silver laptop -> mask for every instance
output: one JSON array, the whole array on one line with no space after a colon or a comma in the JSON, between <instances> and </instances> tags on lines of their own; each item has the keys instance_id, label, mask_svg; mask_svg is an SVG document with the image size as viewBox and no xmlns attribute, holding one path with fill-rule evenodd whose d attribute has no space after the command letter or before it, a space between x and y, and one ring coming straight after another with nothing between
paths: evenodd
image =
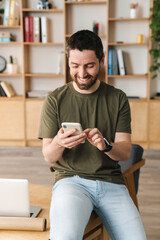
<instances>
[{"instance_id":1,"label":"silver laptop","mask_svg":"<svg viewBox=\"0 0 160 240\"><path fill-rule=\"evenodd\" d=\"M32 218L37 216L41 210L41 206L30 206L29 193L29 183L27 179L0 179L0 216L13 217L32 217Z\"/></svg>"}]
</instances>

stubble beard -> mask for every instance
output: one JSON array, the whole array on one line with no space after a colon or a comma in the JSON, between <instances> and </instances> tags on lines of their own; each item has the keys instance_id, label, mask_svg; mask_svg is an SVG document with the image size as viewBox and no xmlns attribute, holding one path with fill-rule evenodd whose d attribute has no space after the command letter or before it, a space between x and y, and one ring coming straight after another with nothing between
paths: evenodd
<instances>
[{"instance_id":1,"label":"stubble beard","mask_svg":"<svg viewBox=\"0 0 160 240\"><path fill-rule=\"evenodd\" d=\"M86 78L90 78L90 80L86 85L85 83L83 84L79 83L78 79L77 74L75 76L71 76L72 80L76 83L79 89L84 90L88 90L95 84L98 79L99 74L100 70L99 71L95 77L93 79L92 75L87 75Z\"/></svg>"}]
</instances>

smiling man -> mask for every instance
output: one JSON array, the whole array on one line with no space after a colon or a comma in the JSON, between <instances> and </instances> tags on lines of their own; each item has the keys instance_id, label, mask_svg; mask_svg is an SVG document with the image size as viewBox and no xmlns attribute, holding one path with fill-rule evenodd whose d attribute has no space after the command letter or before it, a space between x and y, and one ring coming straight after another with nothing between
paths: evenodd
<instances>
[{"instance_id":1,"label":"smiling man","mask_svg":"<svg viewBox=\"0 0 160 240\"><path fill-rule=\"evenodd\" d=\"M46 161L52 164L55 174L55 179L51 203L50 214L50 240L81 240L86 226L93 210L97 212L106 228L112 240L145 240L146 238L139 214L135 206L130 197L124 181L118 161L126 161L129 157L131 149L131 143L130 112L128 100L124 92L109 85L103 82L99 78L100 71L104 64L104 59L103 46L100 38L94 33L88 30L81 30L72 35L67 42L67 54L71 77L73 81L53 91L46 99L42 110L39 137L43 139L43 153ZM81 123L83 130L79 135L73 136L72 134L76 132L76 129L72 129L68 132L64 132L61 126L62 122L74 122Z\"/></svg>"},{"instance_id":2,"label":"smiling man","mask_svg":"<svg viewBox=\"0 0 160 240\"><path fill-rule=\"evenodd\" d=\"M73 80L74 88L78 90L77 91L83 90L87 90L87 91L80 91L83 93L88 93L88 91L93 92L99 87L100 83L99 79L98 81L98 77L100 70L100 68L103 67L103 58L100 63L95 54L92 50L88 50L80 51L77 49L74 50L70 50L69 65L70 69L70 73Z\"/></svg>"}]
</instances>

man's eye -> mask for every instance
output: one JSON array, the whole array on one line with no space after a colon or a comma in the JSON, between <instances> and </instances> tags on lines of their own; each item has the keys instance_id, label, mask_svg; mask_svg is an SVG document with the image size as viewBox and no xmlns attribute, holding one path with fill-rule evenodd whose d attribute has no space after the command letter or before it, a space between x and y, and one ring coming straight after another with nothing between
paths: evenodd
<instances>
[{"instance_id":1,"label":"man's eye","mask_svg":"<svg viewBox=\"0 0 160 240\"><path fill-rule=\"evenodd\" d=\"M95 66L93 64L89 64L88 66L87 64L87 68L93 68Z\"/></svg>"},{"instance_id":2,"label":"man's eye","mask_svg":"<svg viewBox=\"0 0 160 240\"><path fill-rule=\"evenodd\" d=\"M78 66L77 65L73 65L72 68L78 68Z\"/></svg>"}]
</instances>

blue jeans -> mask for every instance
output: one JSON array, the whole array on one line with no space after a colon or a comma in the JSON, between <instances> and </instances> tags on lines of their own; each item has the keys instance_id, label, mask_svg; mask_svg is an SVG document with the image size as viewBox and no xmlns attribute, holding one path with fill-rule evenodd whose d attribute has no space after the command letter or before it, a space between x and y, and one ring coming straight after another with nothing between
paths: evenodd
<instances>
[{"instance_id":1,"label":"blue jeans","mask_svg":"<svg viewBox=\"0 0 160 240\"><path fill-rule=\"evenodd\" d=\"M128 191L125 185L106 182L101 181L97 181L85 179L78 176L72 176L74 177L66 178L60 180L54 185L51 203L50 214L50 240L82 240L85 228L89 220L91 214L93 210L98 214L107 230L112 240L146 240L146 236L143 227L138 211L129 195Z\"/></svg>"}]
</instances>

